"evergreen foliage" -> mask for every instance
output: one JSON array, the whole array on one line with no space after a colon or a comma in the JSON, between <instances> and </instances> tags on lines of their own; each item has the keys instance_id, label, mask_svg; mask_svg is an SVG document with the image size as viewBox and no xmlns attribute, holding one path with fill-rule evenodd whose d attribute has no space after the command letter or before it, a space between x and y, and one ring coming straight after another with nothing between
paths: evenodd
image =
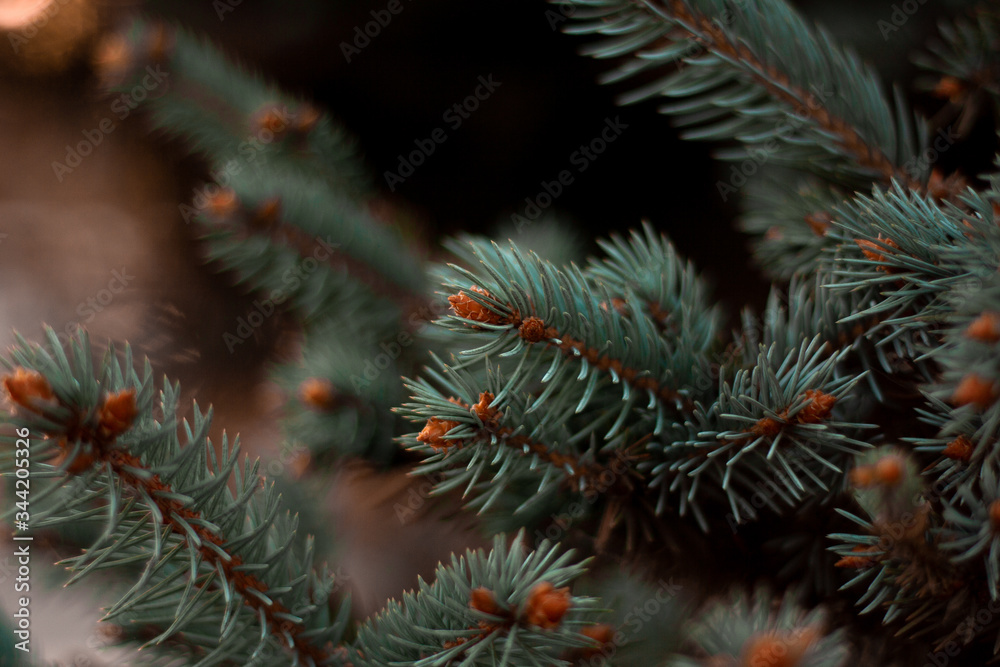
<instances>
[{"instance_id":1,"label":"evergreen foliage","mask_svg":"<svg viewBox=\"0 0 1000 667\"><path fill-rule=\"evenodd\" d=\"M13 410L3 417L0 468L10 477L21 467L16 440L29 431L33 502L46 501L33 526L95 525L93 543L65 562L74 583L101 569L119 571L129 588L105 613L165 665L179 657L194 664L513 665L647 664L815 667L910 664L941 651L971 666L1000 647L1000 464L996 446L1000 429L1000 179L945 175L921 159L935 129L914 114L900 88L890 96L872 69L780 0L558 0L573 19L566 32L596 36L585 52L619 62L604 81L641 80L621 102L668 96L663 109L689 138L721 142L723 160L763 156L767 174L751 187L742 225L754 238L755 256L776 284L762 313L747 312L729 332L706 284L653 225L599 242L602 254L581 264L549 260L510 241L466 236L444 243L453 260L427 266L392 224L374 219L366 202L372 191L351 138L325 114L261 81L185 31L139 21L104 45L97 65L106 87L127 89L149 64L163 64L173 79L169 91L144 103L151 126L187 142L215 178L184 211L212 262L302 327L301 358L273 369L286 394L287 446L307 445L318 475L355 456L385 465L418 462L411 472L432 479L436 495L457 491L495 537L492 549L458 556L371 619L354 627L336 580L313 564L314 544L234 442L209 443L210 412L178 421L178 385L154 388L151 369L113 348L95 365L85 331L65 349L51 330L45 347L21 339L7 357L3 384ZM933 90L965 113L997 112L997 12L991 7L949 24L919 62L939 79ZM686 591L661 596L649 586L676 568ZM580 562L558 542L596 556Z\"/></svg>"}]
</instances>

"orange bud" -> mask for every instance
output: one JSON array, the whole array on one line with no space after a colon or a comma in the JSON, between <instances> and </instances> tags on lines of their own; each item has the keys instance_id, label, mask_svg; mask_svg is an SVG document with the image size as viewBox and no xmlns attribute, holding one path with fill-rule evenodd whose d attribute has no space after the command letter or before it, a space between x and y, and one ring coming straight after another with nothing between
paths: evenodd
<instances>
[{"instance_id":1,"label":"orange bud","mask_svg":"<svg viewBox=\"0 0 1000 667\"><path fill-rule=\"evenodd\" d=\"M959 101L964 95L966 91L966 85L960 80L952 76L943 76L938 82L935 87L932 94L937 97L949 99L954 102Z\"/></svg>"},{"instance_id":2,"label":"orange bud","mask_svg":"<svg viewBox=\"0 0 1000 667\"><path fill-rule=\"evenodd\" d=\"M850 481L853 486L861 488L870 487L875 483L876 479L873 466L859 466L850 471Z\"/></svg>"},{"instance_id":3,"label":"orange bud","mask_svg":"<svg viewBox=\"0 0 1000 667\"><path fill-rule=\"evenodd\" d=\"M775 419L768 417L764 417L756 422L751 429L751 433L756 436L759 437L765 436L772 437L776 435L781 431L783 424Z\"/></svg>"},{"instance_id":4,"label":"orange bud","mask_svg":"<svg viewBox=\"0 0 1000 667\"><path fill-rule=\"evenodd\" d=\"M302 477L308 470L312 460L308 450L301 450L294 454L290 462L293 478L297 479Z\"/></svg>"},{"instance_id":5,"label":"orange bud","mask_svg":"<svg viewBox=\"0 0 1000 667\"><path fill-rule=\"evenodd\" d=\"M959 406L971 404L981 409L987 408L996 401L998 393L996 384L974 373L969 373L960 381L952 397L952 402Z\"/></svg>"},{"instance_id":6,"label":"orange bud","mask_svg":"<svg viewBox=\"0 0 1000 667\"><path fill-rule=\"evenodd\" d=\"M952 198L962 193L966 188L968 183L964 177L958 173L953 173L949 176L945 177L940 169L935 168L930 175L927 186L927 193L937 200L943 200Z\"/></svg>"},{"instance_id":7,"label":"orange bud","mask_svg":"<svg viewBox=\"0 0 1000 667\"><path fill-rule=\"evenodd\" d=\"M295 117L295 131L302 133L307 133L313 129L321 118L320 112L314 107L310 105L306 105L299 109Z\"/></svg>"},{"instance_id":8,"label":"orange bud","mask_svg":"<svg viewBox=\"0 0 1000 667\"><path fill-rule=\"evenodd\" d=\"M612 626L608 624L598 624L585 627L579 632L584 636L589 638L602 645L612 642L614 631Z\"/></svg>"},{"instance_id":9,"label":"orange bud","mask_svg":"<svg viewBox=\"0 0 1000 667\"><path fill-rule=\"evenodd\" d=\"M106 83L114 83L131 66L132 60L131 48L127 39L119 34L112 34L105 38L98 44L93 57L93 63L96 70Z\"/></svg>"},{"instance_id":10,"label":"orange bud","mask_svg":"<svg viewBox=\"0 0 1000 667\"><path fill-rule=\"evenodd\" d=\"M742 653L741 667L797 667L813 642L817 639L818 632L812 628L806 628L798 632L790 633L770 633L759 635L748 640Z\"/></svg>"},{"instance_id":11,"label":"orange bud","mask_svg":"<svg viewBox=\"0 0 1000 667\"><path fill-rule=\"evenodd\" d=\"M250 224L255 227L261 229L267 229L271 227L279 220L281 212L281 198L276 196L267 199L255 210L253 218Z\"/></svg>"},{"instance_id":12,"label":"orange bud","mask_svg":"<svg viewBox=\"0 0 1000 667\"><path fill-rule=\"evenodd\" d=\"M299 396L301 401L308 406L316 410L324 410L333 406L335 394L335 390L331 382L326 379L315 377L311 377L303 381L299 387Z\"/></svg>"},{"instance_id":13,"label":"orange bud","mask_svg":"<svg viewBox=\"0 0 1000 667\"><path fill-rule=\"evenodd\" d=\"M798 422L806 424L814 424L822 421L829 417L833 407L837 400L833 395L827 394L819 390L809 389L804 393L805 397L811 399L811 402L804 407L796 416Z\"/></svg>"},{"instance_id":14,"label":"orange bud","mask_svg":"<svg viewBox=\"0 0 1000 667\"><path fill-rule=\"evenodd\" d=\"M966 337L986 343L994 343L1000 340L1000 313L992 312L984 312L969 325L965 332Z\"/></svg>"},{"instance_id":15,"label":"orange bud","mask_svg":"<svg viewBox=\"0 0 1000 667\"><path fill-rule=\"evenodd\" d=\"M107 395L98 415L99 423L99 430L102 436L110 438L116 437L129 428L138 414L136 402L136 393L134 389L127 389L116 393Z\"/></svg>"},{"instance_id":16,"label":"orange bud","mask_svg":"<svg viewBox=\"0 0 1000 667\"><path fill-rule=\"evenodd\" d=\"M87 451L85 446L78 451L74 459L66 466L65 471L70 474L78 475L90 469L95 461L95 457L91 452ZM50 462L54 466L59 467L63 465L72 450L68 445L65 439L60 439L59 444L61 448L60 453Z\"/></svg>"},{"instance_id":17,"label":"orange bud","mask_svg":"<svg viewBox=\"0 0 1000 667\"><path fill-rule=\"evenodd\" d=\"M874 565L874 560L870 557L856 556L850 555L852 556L844 556L835 563L835 567L853 569L863 569Z\"/></svg>"},{"instance_id":18,"label":"orange bud","mask_svg":"<svg viewBox=\"0 0 1000 667\"><path fill-rule=\"evenodd\" d=\"M826 236L830 227L832 222L832 218L830 214L824 211L818 211L805 216L805 220L814 234L821 237Z\"/></svg>"},{"instance_id":19,"label":"orange bud","mask_svg":"<svg viewBox=\"0 0 1000 667\"><path fill-rule=\"evenodd\" d=\"M524 320L519 328L519 334L523 340L529 343L536 343L546 339L546 327L543 320L535 316L531 316Z\"/></svg>"},{"instance_id":20,"label":"orange bud","mask_svg":"<svg viewBox=\"0 0 1000 667\"><path fill-rule=\"evenodd\" d=\"M219 219L225 219L230 217L238 210L239 204L235 193L232 189L224 188L212 194L207 200L206 207L213 216Z\"/></svg>"},{"instance_id":21,"label":"orange bud","mask_svg":"<svg viewBox=\"0 0 1000 667\"><path fill-rule=\"evenodd\" d=\"M460 425L459 422L434 418L430 418L423 429L417 436L417 440L427 445L436 450L444 450L458 444L459 440L445 440L444 437L450 430Z\"/></svg>"},{"instance_id":22,"label":"orange bud","mask_svg":"<svg viewBox=\"0 0 1000 667\"><path fill-rule=\"evenodd\" d=\"M455 315L463 318L491 324L500 324L505 321L503 317L498 314L493 312L464 293L466 292L460 292L456 295L449 296L448 300ZM472 286L471 290L487 297L493 297L487 291L476 286Z\"/></svg>"},{"instance_id":23,"label":"orange bud","mask_svg":"<svg viewBox=\"0 0 1000 667\"><path fill-rule=\"evenodd\" d=\"M1000 499L991 502L989 506L988 511L991 526L994 532L1000 533Z\"/></svg>"},{"instance_id":24,"label":"orange bud","mask_svg":"<svg viewBox=\"0 0 1000 667\"><path fill-rule=\"evenodd\" d=\"M557 589L549 582L540 582L530 591L525 610L525 620L529 623L545 629L551 629L558 626L571 605L571 599L570 592L568 587Z\"/></svg>"},{"instance_id":25,"label":"orange bud","mask_svg":"<svg viewBox=\"0 0 1000 667\"><path fill-rule=\"evenodd\" d=\"M174 46L174 37L171 31L162 23L157 23L151 27L146 39L150 59L154 62L159 62L165 60Z\"/></svg>"},{"instance_id":26,"label":"orange bud","mask_svg":"<svg viewBox=\"0 0 1000 667\"><path fill-rule=\"evenodd\" d=\"M471 593L469 606L473 609L488 614L497 615L499 609L493 592L483 586L478 588L473 589Z\"/></svg>"},{"instance_id":27,"label":"orange bud","mask_svg":"<svg viewBox=\"0 0 1000 667\"><path fill-rule=\"evenodd\" d=\"M884 238L879 234L877 238L878 243L873 241L857 239L855 240L856 244L860 247L863 255L868 259L875 262L884 263L886 258L884 252L885 247L896 249L900 248L892 239ZM897 270L892 267L888 267L883 264L876 269L888 273L892 273Z\"/></svg>"},{"instance_id":28,"label":"orange bud","mask_svg":"<svg viewBox=\"0 0 1000 667\"><path fill-rule=\"evenodd\" d=\"M498 411L497 408L490 407L490 403L494 400L495 396L489 392L481 392L479 398L479 402L473 406L473 410L482 422L491 422L496 416Z\"/></svg>"},{"instance_id":29,"label":"orange bud","mask_svg":"<svg viewBox=\"0 0 1000 667\"><path fill-rule=\"evenodd\" d=\"M964 435L960 435L954 440L948 443L942 453L945 457L967 463L971 460L972 455L974 451L974 446L970 440Z\"/></svg>"},{"instance_id":30,"label":"orange bud","mask_svg":"<svg viewBox=\"0 0 1000 667\"><path fill-rule=\"evenodd\" d=\"M905 463L900 455L890 454L878 460L874 467L874 476L876 481L880 484L887 486L895 486L901 482L905 474Z\"/></svg>"},{"instance_id":31,"label":"orange bud","mask_svg":"<svg viewBox=\"0 0 1000 667\"><path fill-rule=\"evenodd\" d=\"M254 116L253 121L254 128L259 132L267 131L276 136L282 135L289 127L289 116L287 112L281 108L275 105L262 107Z\"/></svg>"},{"instance_id":32,"label":"orange bud","mask_svg":"<svg viewBox=\"0 0 1000 667\"><path fill-rule=\"evenodd\" d=\"M34 412L40 412L37 403L41 401L49 401L53 399L54 395L48 381L39 373L35 371L29 371L22 367L17 367L12 375L3 376L3 384L11 401L17 405Z\"/></svg>"}]
</instances>

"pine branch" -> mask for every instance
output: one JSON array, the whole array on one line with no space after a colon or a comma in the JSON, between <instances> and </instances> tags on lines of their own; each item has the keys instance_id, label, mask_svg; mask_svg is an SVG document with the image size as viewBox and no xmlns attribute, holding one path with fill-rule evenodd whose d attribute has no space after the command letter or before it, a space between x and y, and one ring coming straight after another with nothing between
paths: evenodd
<instances>
[{"instance_id":1,"label":"pine branch","mask_svg":"<svg viewBox=\"0 0 1000 667\"><path fill-rule=\"evenodd\" d=\"M509 249L477 242L453 250L476 268L469 270L453 265L441 274L454 314L440 323L456 335L456 345L464 337L488 338L488 342L463 354L472 364L489 354L501 358L527 354L535 346L544 346L549 369L541 378L542 383L555 383L579 370L578 380L588 380L577 409L581 412L599 391L597 385L602 377L622 386L621 401L628 403L637 400L635 393L649 398L649 409L656 409L656 432L662 430L670 417L692 411L692 393L707 387L708 360L706 350L714 341L715 310L694 311L698 295L695 283L664 278L674 291L664 302L680 299L689 310L683 315L695 328L696 336L679 338L663 331L657 320L642 311L621 313L613 304L627 286L606 282L601 275L591 277L572 265L561 270L530 253L523 253L512 243ZM635 266L640 274L672 276L679 270L665 267L678 261L672 250L653 265ZM508 379L508 386L518 386L527 370L525 364L519 364ZM626 303L641 303L649 300L625 291ZM606 437L613 437L620 426L621 418ZM553 391L540 395L539 403Z\"/></svg>"},{"instance_id":2,"label":"pine branch","mask_svg":"<svg viewBox=\"0 0 1000 667\"><path fill-rule=\"evenodd\" d=\"M554 399L546 402L544 413L535 412L529 405L531 398L510 392L496 397L503 378L490 375L486 390L476 393L475 376L440 363L440 372L425 368L428 379L406 381L415 402L406 404L398 411L422 427L421 432L405 436L403 442L426 457L415 473L441 476L434 493L465 486L464 496L474 495L469 505L484 512L499 502L505 503L495 512L502 518L511 512L527 521L542 512L537 508L561 501L565 492L592 502L602 494L628 495L642 491L636 464L644 458L637 443L628 444L624 434L608 443L600 452L586 436L609 419L596 411L590 419L585 414L580 423L590 423L590 427L574 434L574 405L561 405Z\"/></svg>"},{"instance_id":3,"label":"pine branch","mask_svg":"<svg viewBox=\"0 0 1000 667\"><path fill-rule=\"evenodd\" d=\"M385 610L360 628L352 661L374 667L402 666L425 667L450 664L490 667L497 665L567 665L574 652L595 648L595 641L587 632L595 615L596 599L573 596L567 585L582 574L586 563L572 564L572 551L557 556L557 549L546 540L532 552L523 547L524 534L518 534L509 548L505 535L494 537L492 552L470 551L462 557L453 556L449 566L440 565L431 584L421 579L418 591L405 594L401 602L391 601Z\"/></svg>"},{"instance_id":4,"label":"pine branch","mask_svg":"<svg viewBox=\"0 0 1000 667\"><path fill-rule=\"evenodd\" d=\"M746 498L757 491L756 483L777 481L775 492L764 501L773 510L780 513L782 504L793 506L807 497L836 490L846 458L870 445L852 436L870 425L837 419L833 408L851 392L859 377L838 377L835 368L847 351L825 355L823 342L817 337L782 355L780 345L760 346L755 365L737 371L731 384L720 375L718 400L697 410L692 420L665 437L653 439L651 486L660 488L658 511L665 508L671 495L679 496L679 514L692 511L705 532L712 526L698 496L723 496L738 523L757 514Z\"/></svg>"},{"instance_id":5,"label":"pine branch","mask_svg":"<svg viewBox=\"0 0 1000 667\"><path fill-rule=\"evenodd\" d=\"M850 663L842 631L827 632L824 609L804 611L788 592L781 599L773 599L768 591L758 589L752 596L740 593L713 604L689 622L690 632L699 660L675 654L667 664L673 667L696 667L700 665L727 667L762 665L793 665L797 667L843 667Z\"/></svg>"},{"instance_id":6,"label":"pine branch","mask_svg":"<svg viewBox=\"0 0 1000 667\"><path fill-rule=\"evenodd\" d=\"M122 363L111 348L96 375L91 365L89 343L83 331L65 352L52 329L46 329L49 350L20 339L5 364L14 371L2 381L16 413L4 420L31 435L32 478L53 478L52 485L37 496L54 494L58 501L34 525L55 525L81 521L105 522L105 531L85 553L66 561L77 580L98 569L146 563L137 583L107 613L106 618L124 616L136 623L157 625L161 632L146 644L158 643L183 631L202 651L198 665L287 659L294 665L330 664L325 642L338 641L345 619L330 620L327 599L333 583L328 574L312 575L311 537L301 549L295 536L296 521L279 515L280 504L271 487L263 486L254 466L239 467L237 443L230 445L224 436L220 455L206 436L211 417L196 410L192 423L183 422L186 444L178 438L175 405L179 387L166 385L157 404L148 361L141 378L135 373L130 349L126 347ZM88 493L59 492L75 476L81 480ZM5 455L0 464L10 474L13 456Z\"/></svg>"},{"instance_id":7,"label":"pine branch","mask_svg":"<svg viewBox=\"0 0 1000 667\"><path fill-rule=\"evenodd\" d=\"M778 0L755 0L737 5L723 0L608 0L573 3L569 0L561 4L581 4L568 32L611 36L586 51L597 58L611 58L630 53L632 57L604 80L613 82L677 64L680 68L622 98L622 103L632 103L657 94L690 99L660 108L662 112L678 116L680 125L703 125L700 129L686 131L685 137L716 140L733 138L751 147L762 143L769 158L833 178L864 183L873 179L896 180L911 189L922 190L921 174L912 174L903 169L917 153L911 123L897 94L895 114L883 95L877 77L850 52L839 49L827 33L813 30L785 3ZM745 159L751 153L749 148L724 154L727 159Z\"/></svg>"},{"instance_id":8,"label":"pine branch","mask_svg":"<svg viewBox=\"0 0 1000 667\"><path fill-rule=\"evenodd\" d=\"M284 262L268 237L275 232L305 255L303 262L314 261L316 237L337 250L334 266L354 268L352 291L371 301L396 301L395 295L418 296L423 280L422 269L395 231L371 217L363 203L368 190L359 183L360 167L353 141L327 115L257 79L184 30L137 21L122 33L108 38L99 50L98 66L108 90L130 91L154 70L162 80L141 104L156 128L183 139L209 160L209 171L217 181L200 189L191 205L180 207L186 223L195 220L206 227L211 255L266 294L278 289L283 297L303 301L307 316L321 305L341 304L339 285L349 282L344 276L332 280L325 269L299 279L294 286L267 278ZM367 279L373 284L359 290Z\"/></svg>"}]
</instances>

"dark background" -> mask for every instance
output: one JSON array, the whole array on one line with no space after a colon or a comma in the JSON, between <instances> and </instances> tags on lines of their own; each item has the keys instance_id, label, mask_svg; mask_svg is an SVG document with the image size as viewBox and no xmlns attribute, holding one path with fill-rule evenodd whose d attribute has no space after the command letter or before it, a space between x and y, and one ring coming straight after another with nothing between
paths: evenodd
<instances>
[{"instance_id":1,"label":"dark background","mask_svg":"<svg viewBox=\"0 0 1000 667\"><path fill-rule=\"evenodd\" d=\"M715 183L728 178L730 165L713 161L709 144L680 141L668 118L658 114L656 99L621 109L614 101L629 85L601 86L596 80L613 65L577 54L590 38L563 34L560 8L536 0L400 0L404 9L348 63L340 44L354 40L355 28L372 20L369 11L386 9L386 1L267 3L245 1L233 7L205 2L150 2L146 9L204 33L281 85L327 107L358 137L376 182L392 202L411 209L433 232L477 231L488 233L526 207L525 198L535 196L568 165L571 153L598 134L606 118L620 116L629 129L568 187L548 211L570 219L587 242L611 230L628 230L647 218L706 273L731 311L763 303L768 288L750 260L746 236L733 230L739 197L723 202ZM933 32L935 20L952 12L947 3L922 4L896 31L882 33L899 2L816 2L794 3L876 64L887 80L909 81L916 72L907 56ZM449 137L411 177L389 194L383 174L436 127L445 127ZM455 132L442 122L444 111L473 92L478 76L491 74L503 85ZM914 100L919 105L937 104L926 97Z\"/></svg>"},{"instance_id":2,"label":"dark background","mask_svg":"<svg viewBox=\"0 0 1000 667\"><path fill-rule=\"evenodd\" d=\"M89 34L68 61L40 72L0 38L0 347L12 343L12 327L39 341L43 321L62 331L81 322L78 307L107 285L110 270L125 269L136 278L88 327L95 341L130 340L160 373L182 382L185 405L215 406L214 441L223 429L240 433L245 450L272 464L278 458L280 402L266 383L268 362L279 356L279 318L268 319L267 330L230 354L222 339L251 309L254 295L202 261L197 243L176 209L206 177L204 165L181 143L150 132L141 114L126 119L64 182L54 179L51 164L110 112L89 62L94 43L135 11L152 14L195 30L280 86L329 109L357 137L379 196L403 223L413 221L432 241L460 230L492 234L570 164L570 154L599 134L606 118L620 117L629 128L563 192L548 211L571 223L588 251L595 237L636 227L646 218L704 271L733 316L745 305L762 306L768 286L753 266L747 237L735 229L739 197L722 202L715 183L728 178L730 166L712 159L713 145L680 141L668 118L658 114L656 100L620 109L614 99L628 88L598 85L597 79L613 65L577 54L589 39L563 34L549 23L558 9L539 0L400 0L405 8L348 64L340 47L388 1L327 1L201 0L169 1L68 0L48 30L78 25L72 7L97 8ZM469 540L454 521L418 522L401 530L391 504L408 493L405 470L386 475L365 470L341 473L327 502L338 515L335 532L345 551L340 561L357 583L355 602L362 611L376 609ZM926 115L937 114L942 101L915 93L909 55L933 33L936 19L955 13L948 3L914 2L917 11L884 40L878 21L890 21L898 1L796 3L878 67L886 81L897 81ZM90 632L78 619L97 611L91 599L68 604L60 592L37 611L50 626L40 631L43 645L83 646L87 636L66 636L66 627ZM390 193L382 175L439 126L449 137L411 177ZM491 75L502 84L457 131L443 123L443 113L474 91L478 77ZM963 165L970 149L992 156L992 131L951 148L943 159ZM42 33L29 46L44 49Z\"/></svg>"}]
</instances>

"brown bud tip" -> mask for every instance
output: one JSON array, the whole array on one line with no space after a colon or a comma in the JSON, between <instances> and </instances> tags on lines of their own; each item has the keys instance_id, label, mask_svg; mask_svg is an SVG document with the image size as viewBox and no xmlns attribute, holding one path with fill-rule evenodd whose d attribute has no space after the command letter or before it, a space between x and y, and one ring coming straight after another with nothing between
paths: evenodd
<instances>
[{"instance_id":1,"label":"brown bud tip","mask_svg":"<svg viewBox=\"0 0 1000 667\"><path fill-rule=\"evenodd\" d=\"M82 448L77 453L74 459L65 467L65 471L70 474L77 475L89 470L93 465L95 461L93 453L86 448ZM51 462L53 466L59 467L63 466L72 450L64 438L58 442L61 450L58 456Z\"/></svg>"},{"instance_id":2,"label":"brown bud tip","mask_svg":"<svg viewBox=\"0 0 1000 667\"><path fill-rule=\"evenodd\" d=\"M782 428L782 423L771 417L763 417L756 422L751 429L751 433L757 437L772 437L778 434Z\"/></svg>"},{"instance_id":3,"label":"brown bud tip","mask_svg":"<svg viewBox=\"0 0 1000 667\"><path fill-rule=\"evenodd\" d=\"M287 111L275 105L270 105L262 108L253 116L253 126L256 131L260 133L268 132L277 137L283 134L289 128L289 115Z\"/></svg>"},{"instance_id":4,"label":"brown bud tip","mask_svg":"<svg viewBox=\"0 0 1000 667\"><path fill-rule=\"evenodd\" d=\"M312 461L311 456L308 450L298 450L293 456L290 462L291 469L293 478L298 479L302 477L308 470Z\"/></svg>"},{"instance_id":5,"label":"brown bud tip","mask_svg":"<svg viewBox=\"0 0 1000 667\"><path fill-rule=\"evenodd\" d=\"M608 624L598 624L585 627L579 632L584 636L589 638L602 645L612 642L614 631L612 626Z\"/></svg>"},{"instance_id":6,"label":"brown bud tip","mask_svg":"<svg viewBox=\"0 0 1000 667\"><path fill-rule=\"evenodd\" d=\"M995 383L971 372L962 378L952 396L952 402L956 405L960 406L971 404L981 409L987 408L994 403L997 398L997 387Z\"/></svg>"},{"instance_id":7,"label":"brown bud tip","mask_svg":"<svg viewBox=\"0 0 1000 667\"><path fill-rule=\"evenodd\" d=\"M798 667L801 663L802 659L812 644L818 637L818 632L812 628L805 628L796 632L786 633L769 633L755 636L748 640L744 647L740 667Z\"/></svg>"},{"instance_id":8,"label":"brown bud tip","mask_svg":"<svg viewBox=\"0 0 1000 667\"><path fill-rule=\"evenodd\" d=\"M987 343L994 343L1000 340L1000 313L992 312L984 312L971 323L965 331L965 335L971 339Z\"/></svg>"},{"instance_id":9,"label":"brown bud tip","mask_svg":"<svg viewBox=\"0 0 1000 667\"><path fill-rule=\"evenodd\" d=\"M481 392L479 398L479 402L473 406L473 410L479 419L484 422L492 422L496 416L498 411L496 408L490 407L490 403L494 400L495 396L490 392Z\"/></svg>"},{"instance_id":10,"label":"brown bud tip","mask_svg":"<svg viewBox=\"0 0 1000 667\"><path fill-rule=\"evenodd\" d=\"M874 241L870 241L866 239L855 239L854 242L857 243L859 248L861 248L861 254L874 262L880 262L886 258L882 256L881 249L876 245Z\"/></svg>"},{"instance_id":11,"label":"brown bud tip","mask_svg":"<svg viewBox=\"0 0 1000 667\"><path fill-rule=\"evenodd\" d=\"M827 394L819 390L810 389L803 394L811 401L795 416L798 422L806 424L813 424L818 423L828 418L837 400L833 395Z\"/></svg>"},{"instance_id":12,"label":"brown bud tip","mask_svg":"<svg viewBox=\"0 0 1000 667\"><path fill-rule=\"evenodd\" d=\"M430 418L422 430L417 436L417 440L436 450L444 450L459 444L459 440L455 439L449 440L444 439L444 436L451 430L459 425L459 422L434 418Z\"/></svg>"},{"instance_id":13,"label":"brown bud tip","mask_svg":"<svg viewBox=\"0 0 1000 667\"><path fill-rule=\"evenodd\" d=\"M957 78L952 76L943 76L936 85L933 91L934 96L947 99L951 101L958 101L965 93L966 87L964 83Z\"/></svg>"},{"instance_id":14,"label":"brown bud tip","mask_svg":"<svg viewBox=\"0 0 1000 667\"><path fill-rule=\"evenodd\" d=\"M456 316L468 319L491 324L499 324L504 322L504 318L490 310L470 297L464 292L460 292L456 295L449 296L448 300ZM471 290L484 296L489 297L493 297L487 291L476 286L472 286Z\"/></svg>"},{"instance_id":15,"label":"brown bud tip","mask_svg":"<svg viewBox=\"0 0 1000 667\"><path fill-rule=\"evenodd\" d=\"M311 377L303 381L299 387L299 398L306 405L316 410L326 410L333 406L336 392L332 383L326 379L315 377Z\"/></svg>"},{"instance_id":16,"label":"brown bud tip","mask_svg":"<svg viewBox=\"0 0 1000 667\"><path fill-rule=\"evenodd\" d=\"M864 569L872 566L874 563L873 559L869 557L857 556L849 555L851 556L844 556L835 563L835 567L853 569Z\"/></svg>"},{"instance_id":17,"label":"brown bud tip","mask_svg":"<svg viewBox=\"0 0 1000 667\"><path fill-rule=\"evenodd\" d=\"M532 316L524 320L519 328L519 333L522 339L529 343L537 343L547 338L546 333L546 328L542 319Z\"/></svg>"},{"instance_id":18,"label":"brown bud tip","mask_svg":"<svg viewBox=\"0 0 1000 667\"><path fill-rule=\"evenodd\" d=\"M123 75L130 66L132 61L131 49L128 41L122 34L112 34L99 41L93 56L93 65L100 76L108 83L112 83Z\"/></svg>"},{"instance_id":19,"label":"brown bud tip","mask_svg":"<svg viewBox=\"0 0 1000 667\"><path fill-rule=\"evenodd\" d=\"M622 316L628 316L629 312L627 302L622 298L616 297L611 299L610 306ZM610 313L608 303L602 301L599 306L605 311ZM659 308L659 304L651 303L651 307L655 308Z\"/></svg>"},{"instance_id":20,"label":"brown bud tip","mask_svg":"<svg viewBox=\"0 0 1000 667\"><path fill-rule=\"evenodd\" d=\"M40 412L38 402L52 400L54 396L48 381L39 373L35 371L30 371L22 367L17 367L12 375L3 376L3 385L10 399L13 403L31 411Z\"/></svg>"},{"instance_id":21,"label":"brown bud tip","mask_svg":"<svg viewBox=\"0 0 1000 667\"><path fill-rule=\"evenodd\" d=\"M251 224L258 229L268 229L279 221L281 210L281 201L280 197L275 196L264 201L255 211Z\"/></svg>"},{"instance_id":22,"label":"brown bud tip","mask_svg":"<svg viewBox=\"0 0 1000 667\"><path fill-rule=\"evenodd\" d=\"M314 107L310 105L306 105L298 110L295 119L295 128L297 132L304 133L310 132L317 124L321 117L320 112Z\"/></svg>"},{"instance_id":23,"label":"brown bud tip","mask_svg":"<svg viewBox=\"0 0 1000 667\"><path fill-rule=\"evenodd\" d=\"M471 593L469 606L473 609L488 614L497 615L499 609L493 592L483 586L478 588L473 589Z\"/></svg>"},{"instance_id":24,"label":"brown bud tip","mask_svg":"<svg viewBox=\"0 0 1000 667\"><path fill-rule=\"evenodd\" d=\"M138 414L136 402L136 393L134 389L126 389L113 394L108 394L99 412L99 431L106 437L117 437L131 426Z\"/></svg>"},{"instance_id":25,"label":"brown bud tip","mask_svg":"<svg viewBox=\"0 0 1000 667\"><path fill-rule=\"evenodd\" d=\"M927 186L927 193L937 200L943 200L952 198L962 193L966 188L968 184L965 178L959 173L953 173L946 177L940 169L935 168L930 175Z\"/></svg>"},{"instance_id":26,"label":"brown bud tip","mask_svg":"<svg viewBox=\"0 0 1000 667\"><path fill-rule=\"evenodd\" d=\"M149 57L154 62L160 62L164 60L169 56L174 44L174 36L171 30L166 27L163 23L157 23L151 26L146 40Z\"/></svg>"},{"instance_id":27,"label":"brown bud tip","mask_svg":"<svg viewBox=\"0 0 1000 667\"><path fill-rule=\"evenodd\" d=\"M525 610L525 620L529 623L545 629L551 629L557 627L571 606L571 599L570 592L568 587L557 589L549 582L540 582L530 591Z\"/></svg>"},{"instance_id":28,"label":"brown bud tip","mask_svg":"<svg viewBox=\"0 0 1000 667\"><path fill-rule=\"evenodd\" d=\"M900 246L891 239L883 238L880 233L877 238L878 242L860 239L855 240L865 258L875 262L883 263L886 258L884 252L885 248L897 248ZM893 272L893 268L882 265L876 269L889 273Z\"/></svg>"},{"instance_id":29,"label":"brown bud tip","mask_svg":"<svg viewBox=\"0 0 1000 667\"><path fill-rule=\"evenodd\" d=\"M901 456L897 454L890 454L883 457L877 461L874 467L874 477L876 482L885 486L896 486L903 480L906 471L905 462Z\"/></svg>"},{"instance_id":30,"label":"brown bud tip","mask_svg":"<svg viewBox=\"0 0 1000 667\"><path fill-rule=\"evenodd\" d=\"M805 220L814 234L820 237L826 236L833 220L830 214L824 211L818 211L805 216Z\"/></svg>"},{"instance_id":31,"label":"brown bud tip","mask_svg":"<svg viewBox=\"0 0 1000 667\"><path fill-rule=\"evenodd\" d=\"M238 210L239 204L235 193L232 189L224 188L210 195L206 203L206 207L212 216L219 219L226 219L230 217Z\"/></svg>"},{"instance_id":32,"label":"brown bud tip","mask_svg":"<svg viewBox=\"0 0 1000 667\"><path fill-rule=\"evenodd\" d=\"M853 486L860 488L864 488L872 486L876 480L875 474L873 466L859 466L850 471L850 481Z\"/></svg>"},{"instance_id":33,"label":"brown bud tip","mask_svg":"<svg viewBox=\"0 0 1000 667\"><path fill-rule=\"evenodd\" d=\"M961 435L954 440L948 443L942 453L945 457L966 463L970 461L974 452L974 445L965 435Z\"/></svg>"},{"instance_id":34,"label":"brown bud tip","mask_svg":"<svg viewBox=\"0 0 1000 667\"><path fill-rule=\"evenodd\" d=\"M989 518L992 529L995 533L1000 533L1000 499L991 502L988 509Z\"/></svg>"}]
</instances>

